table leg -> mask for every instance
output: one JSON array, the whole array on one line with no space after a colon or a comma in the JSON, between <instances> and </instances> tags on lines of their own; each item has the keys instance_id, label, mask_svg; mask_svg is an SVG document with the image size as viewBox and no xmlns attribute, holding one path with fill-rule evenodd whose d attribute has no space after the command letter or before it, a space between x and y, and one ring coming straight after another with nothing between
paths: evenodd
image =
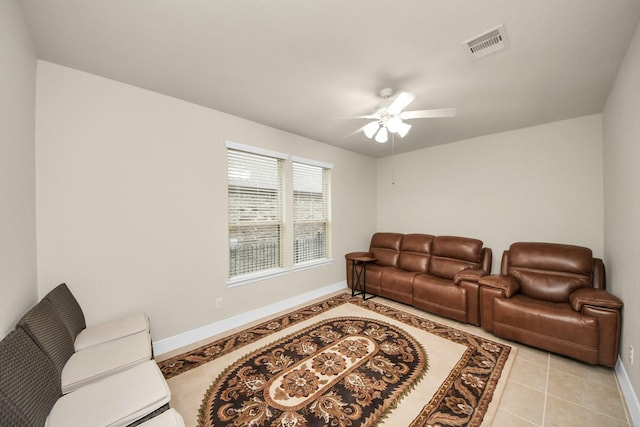
<instances>
[{"instance_id":1,"label":"table leg","mask_svg":"<svg viewBox=\"0 0 640 427\"><path fill-rule=\"evenodd\" d=\"M360 263L362 264L358 272L357 266L358 262L354 260L352 263L352 296L357 296L363 293L362 274L362 270L364 263Z\"/></svg>"},{"instance_id":2,"label":"table leg","mask_svg":"<svg viewBox=\"0 0 640 427\"><path fill-rule=\"evenodd\" d=\"M366 295L366 278L367 262L363 262L362 270L363 280L362 290L363 300L374 298L376 295L371 294L368 298Z\"/></svg>"},{"instance_id":3,"label":"table leg","mask_svg":"<svg viewBox=\"0 0 640 427\"><path fill-rule=\"evenodd\" d=\"M352 265L351 274L351 284L352 296L356 296L356 281L355 276L356 278L356 269L355 271L356 262L357 261L353 260L351 261Z\"/></svg>"},{"instance_id":4,"label":"table leg","mask_svg":"<svg viewBox=\"0 0 640 427\"><path fill-rule=\"evenodd\" d=\"M353 259L352 264L351 279L351 284L352 296L357 296L362 295L364 300L366 300L375 297L373 294L367 298L366 293L366 272L367 262L359 262ZM360 269L358 270L356 263L360 265Z\"/></svg>"}]
</instances>

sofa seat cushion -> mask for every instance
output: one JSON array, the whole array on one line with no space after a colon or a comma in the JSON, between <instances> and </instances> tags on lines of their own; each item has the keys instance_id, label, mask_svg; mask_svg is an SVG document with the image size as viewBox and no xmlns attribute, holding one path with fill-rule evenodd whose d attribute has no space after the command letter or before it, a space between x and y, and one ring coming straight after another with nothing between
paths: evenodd
<instances>
[{"instance_id":1,"label":"sofa seat cushion","mask_svg":"<svg viewBox=\"0 0 640 427\"><path fill-rule=\"evenodd\" d=\"M430 312L463 321L467 321L467 290L459 286L455 285L453 281L440 278L435 276L421 274L415 277L413 287L413 306L426 310Z\"/></svg>"},{"instance_id":2,"label":"sofa seat cushion","mask_svg":"<svg viewBox=\"0 0 640 427\"><path fill-rule=\"evenodd\" d=\"M166 382L156 363L150 360L126 370L110 376L63 396L56 402L48 416L45 427L126 426L169 403L170 397L170 391Z\"/></svg>"},{"instance_id":3,"label":"sofa seat cushion","mask_svg":"<svg viewBox=\"0 0 640 427\"><path fill-rule=\"evenodd\" d=\"M65 394L105 377L124 370L152 358L151 342L150 335L144 331L115 340L92 346L75 353L69 359L62 370L61 379L62 394Z\"/></svg>"},{"instance_id":4,"label":"sofa seat cushion","mask_svg":"<svg viewBox=\"0 0 640 427\"><path fill-rule=\"evenodd\" d=\"M118 339L123 337L141 332L145 332L149 333L149 325L148 316L143 312L135 314L90 326L91 327L81 330L75 339L74 346L76 351L98 344Z\"/></svg>"},{"instance_id":5,"label":"sofa seat cushion","mask_svg":"<svg viewBox=\"0 0 640 427\"><path fill-rule=\"evenodd\" d=\"M412 304L413 282L414 277L420 273L405 270L393 267L385 267L382 271L379 294L380 296L392 299L396 301L408 304Z\"/></svg>"},{"instance_id":6,"label":"sofa seat cushion","mask_svg":"<svg viewBox=\"0 0 640 427\"><path fill-rule=\"evenodd\" d=\"M185 427L184 421L182 417L175 409L171 408L159 415L154 417L147 421L143 423L139 424L139 427Z\"/></svg>"},{"instance_id":7,"label":"sofa seat cushion","mask_svg":"<svg viewBox=\"0 0 640 427\"><path fill-rule=\"evenodd\" d=\"M574 311L568 303L556 303L535 299L525 295L519 294L507 299L499 298L493 299L493 331L495 335L580 359L592 363L597 363L598 357L598 324L597 319Z\"/></svg>"}]
</instances>

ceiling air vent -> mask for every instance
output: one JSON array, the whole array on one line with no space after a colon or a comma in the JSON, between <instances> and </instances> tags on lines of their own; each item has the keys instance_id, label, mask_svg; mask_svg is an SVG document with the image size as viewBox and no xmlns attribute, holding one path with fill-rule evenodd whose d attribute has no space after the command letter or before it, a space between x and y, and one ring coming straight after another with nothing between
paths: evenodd
<instances>
[{"instance_id":1,"label":"ceiling air vent","mask_svg":"<svg viewBox=\"0 0 640 427\"><path fill-rule=\"evenodd\" d=\"M504 25L499 26L490 30L463 43L468 53L475 59L491 54L504 49L508 46L508 40Z\"/></svg>"}]
</instances>

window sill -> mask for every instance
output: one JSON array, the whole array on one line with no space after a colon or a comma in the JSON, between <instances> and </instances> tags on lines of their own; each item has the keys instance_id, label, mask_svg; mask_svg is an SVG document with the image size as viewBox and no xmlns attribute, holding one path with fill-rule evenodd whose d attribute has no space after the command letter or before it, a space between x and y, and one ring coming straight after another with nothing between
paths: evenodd
<instances>
[{"instance_id":1,"label":"window sill","mask_svg":"<svg viewBox=\"0 0 640 427\"><path fill-rule=\"evenodd\" d=\"M238 276L228 279L227 283L227 287L233 287L242 285L269 278L281 276L287 274L288 270L284 268L276 268L274 269Z\"/></svg>"},{"instance_id":2,"label":"window sill","mask_svg":"<svg viewBox=\"0 0 640 427\"><path fill-rule=\"evenodd\" d=\"M230 288L266 279L286 275L290 271L296 272L315 268L331 264L336 261L331 258L323 258L325 259L311 261L306 263L302 263L294 266L290 270L285 268L277 268L265 271L238 276L228 279L226 285Z\"/></svg>"},{"instance_id":3,"label":"window sill","mask_svg":"<svg viewBox=\"0 0 640 427\"><path fill-rule=\"evenodd\" d=\"M334 261L334 259L328 258L323 258L325 259L316 260L305 263L301 263L294 266L291 270L295 272L314 268L326 265L332 264Z\"/></svg>"}]
</instances>

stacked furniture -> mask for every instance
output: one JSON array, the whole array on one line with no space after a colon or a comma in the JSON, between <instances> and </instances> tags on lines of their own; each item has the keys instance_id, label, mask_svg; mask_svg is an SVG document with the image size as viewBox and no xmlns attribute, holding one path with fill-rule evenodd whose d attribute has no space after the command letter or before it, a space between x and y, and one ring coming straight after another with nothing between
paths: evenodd
<instances>
[{"instance_id":1,"label":"stacked furniture","mask_svg":"<svg viewBox=\"0 0 640 427\"><path fill-rule=\"evenodd\" d=\"M76 351L92 346L126 337L132 335L142 334L144 336L150 333L148 317L144 312L136 313L132 315L97 324L87 328L84 314L79 304L65 283L62 283L49 292L44 298L50 302L56 312L67 328L74 342L74 347Z\"/></svg>"},{"instance_id":2,"label":"stacked furniture","mask_svg":"<svg viewBox=\"0 0 640 427\"><path fill-rule=\"evenodd\" d=\"M367 256L377 260L366 265L366 288L367 292L412 305L418 308L474 325L480 325L478 279L490 273L492 258L492 249L483 247L483 242L477 239L449 236L436 236L425 234L407 234L380 232L372 235L369 252L354 252L346 255L347 263L347 284L353 289L352 276L353 258Z\"/></svg>"},{"instance_id":3,"label":"stacked furniture","mask_svg":"<svg viewBox=\"0 0 640 427\"><path fill-rule=\"evenodd\" d=\"M571 357L589 363L613 367L617 362L621 327L621 311L624 303L606 290L605 271L602 259L593 258L591 250L584 247L560 244L517 242L502 254L501 274L479 278L482 321L482 328L498 336Z\"/></svg>"},{"instance_id":4,"label":"stacked furniture","mask_svg":"<svg viewBox=\"0 0 640 427\"><path fill-rule=\"evenodd\" d=\"M151 343L146 315L142 314L98 325L93 329L84 327L84 313L64 283L52 291L21 318L16 328L0 342L0 425L24 427L123 426L145 425L158 426L184 426L180 415L172 410L157 420L152 417L169 410L170 391L156 363L151 357ZM84 336L77 348L74 344L80 336ZM73 332L68 328L73 325Z\"/></svg>"},{"instance_id":5,"label":"stacked furniture","mask_svg":"<svg viewBox=\"0 0 640 427\"><path fill-rule=\"evenodd\" d=\"M151 359L151 342L149 334L145 332L128 335L119 339L115 339L88 347L76 352L74 346L72 338L64 323L57 314L49 300L43 299L23 316L18 323L18 327L23 329L42 350L51 356L56 369L61 378L61 390L64 395L83 386Z\"/></svg>"}]
</instances>

